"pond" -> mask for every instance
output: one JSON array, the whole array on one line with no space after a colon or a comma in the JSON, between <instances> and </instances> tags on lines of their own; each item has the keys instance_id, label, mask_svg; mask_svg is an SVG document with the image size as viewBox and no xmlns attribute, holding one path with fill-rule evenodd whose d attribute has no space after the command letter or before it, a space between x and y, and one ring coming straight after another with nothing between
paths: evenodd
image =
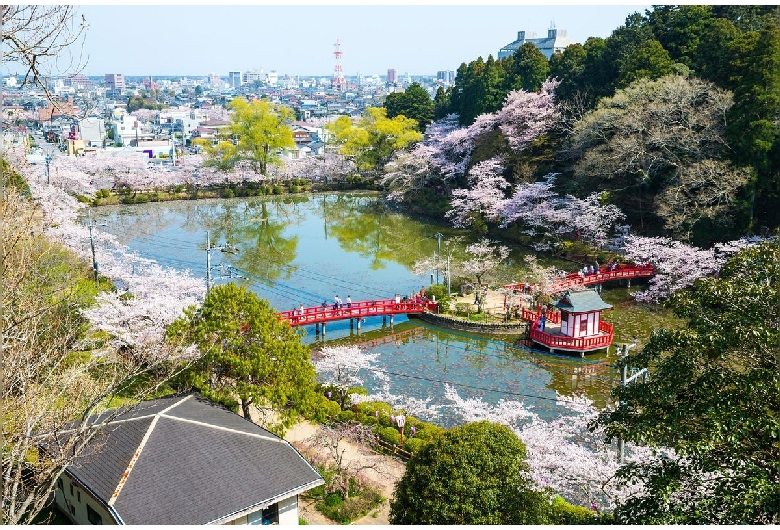
<instances>
[{"instance_id":1,"label":"pond","mask_svg":"<svg viewBox=\"0 0 780 530\"><path fill-rule=\"evenodd\" d=\"M355 301L410 294L433 281L444 283L444 268L415 275L412 271L413 262L438 252L440 243L464 234L447 227L411 218L389 209L375 194L331 194L172 202L93 208L91 214L105 231L113 234L139 256L178 269L186 269L205 279L207 231L214 250L210 252L214 285L227 280L245 284L279 311L333 301L335 295ZM557 416L556 393L584 392L602 406L617 374L610 370L585 375L583 368L594 361L535 352L515 343L515 337L478 336L443 329L397 315L392 325L380 317L368 318L357 331L346 321L328 323L326 335L316 334L313 325L302 331L304 343L359 343L365 350L380 354L377 368L381 377L367 377L366 387L370 394L383 393L399 400L412 398L429 406L414 415L447 426L458 423L458 414L444 396L448 384L463 398L477 398L494 405L501 400L523 401L545 420ZM502 275L510 280L518 269L525 249L513 249ZM463 249L469 237L452 245L453 261L463 258Z\"/></svg>"}]
</instances>

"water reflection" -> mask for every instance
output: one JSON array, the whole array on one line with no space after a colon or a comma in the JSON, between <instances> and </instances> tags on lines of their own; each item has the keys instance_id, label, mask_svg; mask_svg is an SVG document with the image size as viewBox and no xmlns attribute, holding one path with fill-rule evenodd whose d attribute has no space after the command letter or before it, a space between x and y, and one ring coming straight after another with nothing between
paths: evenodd
<instances>
[{"instance_id":1,"label":"water reflection","mask_svg":"<svg viewBox=\"0 0 780 530\"><path fill-rule=\"evenodd\" d=\"M212 244L231 243L241 250L236 254L212 253L212 266L231 265L243 273L243 283L280 310L332 301L337 293L342 299L351 294L353 301L392 297L395 293L410 294L429 282L428 274L419 277L411 272L411 264L420 257L432 256L437 249L436 233L453 234L452 230L413 219L387 209L371 194L327 194L323 195L171 202L92 209L92 216L140 256L154 259L163 265L191 270L195 275L205 277L206 230L210 232ZM364 347L380 353L384 373L390 378L392 393L443 404L445 383L453 385L463 397L478 397L494 404L500 399L523 400L542 416L556 414L555 394L584 391L599 404L603 404L614 374L609 368L598 373L584 373L582 360L528 352L505 340L443 330L397 315L392 326L380 317L368 318L359 331L353 321L331 322L326 327L326 335L316 335L313 325L304 330L304 342L344 340L362 342ZM444 407L437 421L446 424L456 421L456 414ZM382 381L368 378L367 385L371 393L381 388Z\"/></svg>"}]
</instances>

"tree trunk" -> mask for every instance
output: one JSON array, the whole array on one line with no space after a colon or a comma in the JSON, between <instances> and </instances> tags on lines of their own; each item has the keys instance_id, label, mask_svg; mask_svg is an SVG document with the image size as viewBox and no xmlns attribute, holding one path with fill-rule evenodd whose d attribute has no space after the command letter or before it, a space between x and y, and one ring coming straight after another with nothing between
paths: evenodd
<instances>
[{"instance_id":1,"label":"tree trunk","mask_svg":"<svg viewBox=\"0 0 780 530\"><path fill-rule=\"evenodd\" d=\"M250 419L250 406L253 402L251 397L249 398L241 397L241 405L243 416L248 419Z\"/></svg>"}]
</instances>

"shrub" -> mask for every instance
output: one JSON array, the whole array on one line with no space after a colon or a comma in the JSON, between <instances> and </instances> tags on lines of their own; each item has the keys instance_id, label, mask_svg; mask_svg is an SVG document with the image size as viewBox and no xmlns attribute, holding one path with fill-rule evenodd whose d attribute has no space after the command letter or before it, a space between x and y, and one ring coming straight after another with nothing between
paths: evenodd
<instances>
[{"instance_id":1,"label":"shrub","mask_svg":"<svg viewBox=\"0 0 780 530\"><path fill-rule=\"evenodd\" d=\"M473 309L473 305L468 303L456 303L455 306L456 314L463 316L469 316Z\"/></svg>"},{"instance_id":2,"label":"shrub","mask_svg":"<svg viewBox=\"0 0 780 530\"><path fill-rule=\"evenodd\" d=\"M377 432L377 436L384 441L392 444L399 445L400 443L400 434L395 427L382 427Z\"/></svg>"},{"instance_id":3,"label":"shrub","mask_svg":"<svg viewBox=\"0 0 780 530\"><path fill-rule=\"evenodd\" d=\"M424 440L415 436L416 437L410 438L406 438L404 444L404 449L414 454L418 451L423 447L429 443L427 440Z\"/></svg>"},{"instance_id":4,"label":"shrub","mask_svg":"<svg viewBox=\"0 0 780 530\"><path fill-rule=\"evenodd\" d=\"M561 524L565 525L578 524L599 524L599 514L581 506L572 505L560 496L556 496L553 500L551 507L551 518L553 524Z\"/></svg>"},{"instance_id":5,"label":"shrub","mask_svg":"<svg viewBox=\"0 0 780 530\"><path fill-rule=\"evenodd\" d=\"M348 410L344 411L340 411L336 417L338 422L345 422L354 421L355 419L355 413L351 410Z\"/></svg>"}]
</instances>

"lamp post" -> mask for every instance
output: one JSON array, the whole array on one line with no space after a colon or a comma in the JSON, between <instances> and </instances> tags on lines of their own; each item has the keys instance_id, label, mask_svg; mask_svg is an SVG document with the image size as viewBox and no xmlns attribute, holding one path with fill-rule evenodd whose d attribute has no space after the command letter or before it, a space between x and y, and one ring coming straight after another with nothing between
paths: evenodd
<instances>
[{"instance_id":1,"label":"lamp post","mask_svg":"<svg viewBox=\"0 0 780 530\"><path fill-rule=\"evenodd\" d=\"M396 422L399 430L400 436L400 443L402 447L404 444L404 434L405 416L403 415L400 415L396 416Z\"/></svg>"}]
</instances>

